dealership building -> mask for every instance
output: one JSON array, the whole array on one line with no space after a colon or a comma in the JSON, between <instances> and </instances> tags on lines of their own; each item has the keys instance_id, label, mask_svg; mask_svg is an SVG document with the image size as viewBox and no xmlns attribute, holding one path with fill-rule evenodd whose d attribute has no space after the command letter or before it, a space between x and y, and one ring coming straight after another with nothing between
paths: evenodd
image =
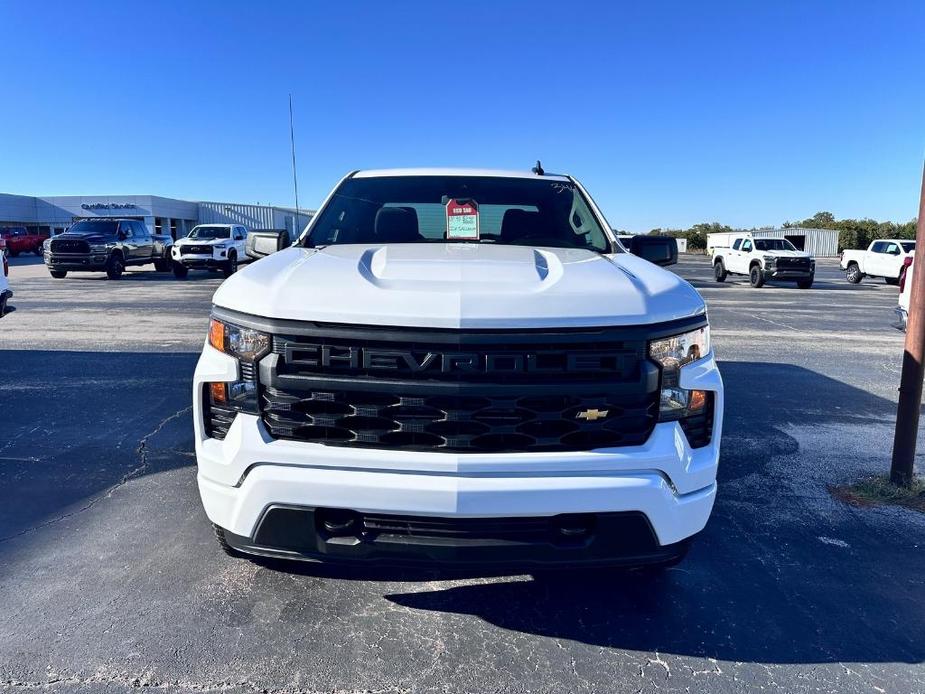
<instances>
[{"instance_id":1,"label":"dealership building","mask_svg":"<svg viewBox=\"0 0 925 694\"><path fill-rule=\"evenodd\" d=\"M241 224L250 229L286 229L292 238L304 228L315 212L303 209L297 214L295 209L282 207L205 201L194 202L151 195L106 195L41 197L0 193L0 226L24 226L31 230L45 232L54 235L62 232L74 222L82 219L125 218L142 221L152 233L167 234L175 239L185 236L196 224Z\"/></svg>"}]
</instances>

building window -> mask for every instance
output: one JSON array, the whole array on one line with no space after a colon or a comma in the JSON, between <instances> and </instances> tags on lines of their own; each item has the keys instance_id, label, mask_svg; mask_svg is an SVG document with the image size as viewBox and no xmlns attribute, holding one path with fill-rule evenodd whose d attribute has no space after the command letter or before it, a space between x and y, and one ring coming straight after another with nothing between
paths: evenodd
<instances>
[{"instance_id":1,"label":"building window","mask_svg":"<svg viewBox=\"0 0 925 694\"><path fill-rule=\"evenodd\" d=\"M177 219L170 219L170 233L171 237L175 240L177 239Z\"/></svg>"},{"instance_id":2,"label":"building window","mask_svg":"<svg viewBox=\"0 0 925 694\"><path fill-rule=\"evenodd\" d=\"M163 226L163 219L159 217L155 217L154 224L155 222L155 234L162 234Z\"/></svg>"}]
</instances>

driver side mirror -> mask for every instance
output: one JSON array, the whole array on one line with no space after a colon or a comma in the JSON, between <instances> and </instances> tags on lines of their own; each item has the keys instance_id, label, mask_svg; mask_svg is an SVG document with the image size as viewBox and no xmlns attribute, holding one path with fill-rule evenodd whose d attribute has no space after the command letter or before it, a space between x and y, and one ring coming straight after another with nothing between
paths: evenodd
<instances>
[{"instance_id":1,"label":"driver side mirror","mask_svg":"<svg viewBox=\"0 0 925 694\"><path fill-rule=\"evenodd\" d=\"M678 252L677 242L676 238L665 236L656 236L636 235L630 239L628 246L631 253L657 265L664 266L676 264Z\"/></svg>"}]
</instances>

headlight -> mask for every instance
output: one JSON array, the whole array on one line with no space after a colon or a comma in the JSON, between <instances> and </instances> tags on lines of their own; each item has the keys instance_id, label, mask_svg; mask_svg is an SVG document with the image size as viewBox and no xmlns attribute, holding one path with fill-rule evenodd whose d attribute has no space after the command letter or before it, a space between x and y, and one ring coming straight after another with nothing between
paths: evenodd
<instances>
[{"instance_id":1,"label":"headlight","mask_svg":"<svg viewBox=\"0 0 925 694\"><path fill-rule=\"evenodd\" d=\"M661 384L659 421L673 421L701 413L708 402L707 392L700 390L687 390L680 387L680 370L685 365L708 356L711 350L709 326L704 327L674 336L649 342L649 357L661 366Z\"/></svg>"},{"instance_id":2,"label":"headlight","mask_svg":"<svg viewBox=\"0 0 925 694\"><path fill-rule=\"evenodd\" d=\"M209 342L215 349L236 357L245 362L252 364L258 359L270 351L270 336L259 331L225 322L212 318L210 322Z\"/></svg>"},{"instance_id":3,"label":"headlight","mask_svg":"<svg viewBox=\"0 0 925 694\"><path fill-rule=\"evenodd\" d=\"M97 244L93 245L90 245L90 253L104 253L108 251L109 246L105 244Z\"/></svg>"},{"instance_id":4,"label":"headlight","mask_svg":"<svg viewBox=\"0 0 925 694\"><path fill-rule=\"evenodd\" d=\"M228 248L228 244L224 243L214 244L213 248L220 249L226 249Z\"/></svg>"},{"instance_id":5,"label":"headlight","mask_svg":"<svg viewBox=\"0 0 925 694\"><path fill-rule=\"evenodd\" d=\"M204 410L210 413L207 429L211 437L223 439L237 411L258 414L256 371L254 367L255 362L270 351L271 339L269 335L253 329L235 325L212 318L210 322L209 344L220 351L235 357L239 360L239 380L230 382L213 382L205 384L204 396Z\"/></svg>"},{"instance_id":6,"label":"headlight","mask_svg":"<svg viewBox=\"0 0 925 694\"><path fill-rule=\"evenodd\" d=\"M667 371L676 371L686 364L695 361L708 355L711 350L709 325L695 330L674 336L653 341L649 345L649 356Z\"/></svg>"},{"instance_id":7,"label":"headlight","mask_svg":"<svg viewBox=\"0 0 925 694\"><path fill-rule=\"evenodd\" d=\"M763 259L766 263L776 263L777 258L775 256L765 255L764 254Z\"/></svg>"}]
</instances>

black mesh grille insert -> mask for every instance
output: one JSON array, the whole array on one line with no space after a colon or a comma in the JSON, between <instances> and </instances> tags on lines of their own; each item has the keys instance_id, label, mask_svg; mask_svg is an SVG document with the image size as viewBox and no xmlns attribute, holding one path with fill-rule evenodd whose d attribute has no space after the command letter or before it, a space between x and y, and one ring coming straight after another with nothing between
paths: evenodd
<instances>
[{"instance_id":1,"label":"black mesh grille insert","mask_svg":"<svg viewBox=\"0 0 925 694\"><path fill-rule=\"evenodd\" d=\"M50 246L51 253L63 253L86 254L90 252L90 248L87 242L82 240L66 239L52 239Z\"/></svg>"},{"instance_id":2,"label":"black mesh grille insert","mask_svg":"<svg viewBox=\"0 0 925 694\"><path fill-rule=\"evenodd\" d=\"M299 332L274 334L272 352L258 364L259 406L263 422L272 437L331 445L388 449L474 453L568 451L637 445L646 442L658 419L659 368L646 357L647 345L652 333L644 327L575 329L544 331L483 331L383 328L313 324L299 324Z\"/></svg>"},{"instance_id":3,"label":"black mesh grille insert","mask_svg":"<svg viewBox=\"0 0 925 694\"><path fill-rule=\"evenodd\" d=\"M808 270L810 266L810 260L806 258L777 257L776 264L779 269L791 269Z\"/></svg>"},{"instance_id":4,"label":"black mesh grille insert","mask_svg":"<svg viewBox=\"0 0 925 694\"><path fill-rule=\"evenodd\" d=\"M206 245L185 245L180 247L180 251L181 255L192 254L201 254L212 255L212 246Z\"/></svg>"}]
</instances>

